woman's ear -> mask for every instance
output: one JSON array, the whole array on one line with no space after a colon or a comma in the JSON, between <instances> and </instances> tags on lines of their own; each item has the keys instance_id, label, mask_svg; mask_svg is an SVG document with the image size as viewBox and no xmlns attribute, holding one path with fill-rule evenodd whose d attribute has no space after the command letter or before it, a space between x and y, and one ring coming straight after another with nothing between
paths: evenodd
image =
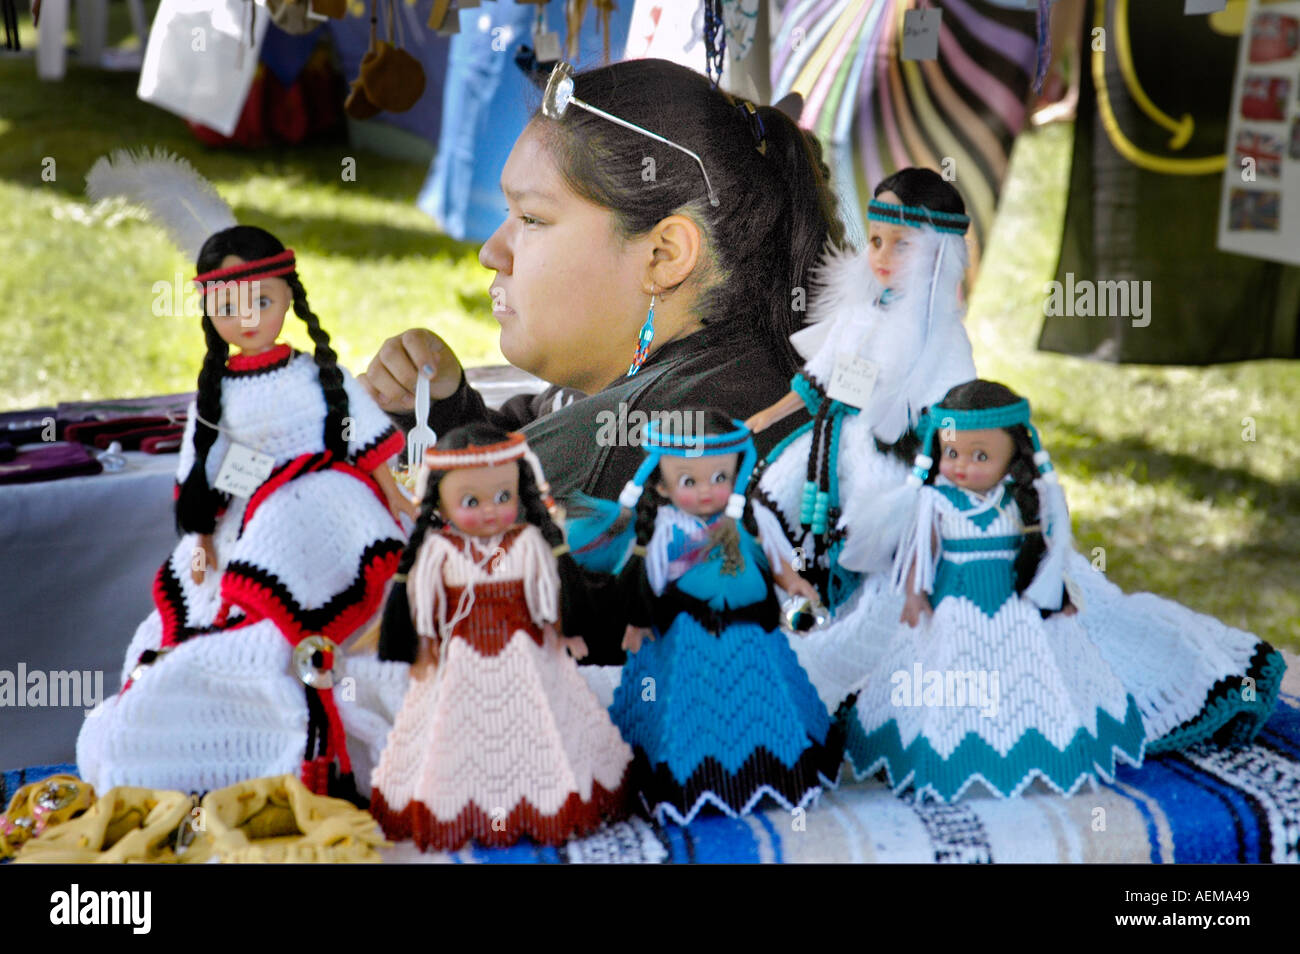
<instances>
[{"instance_id":1,"label":"woman's ear","mask_svg":"<svg viewBox=\"0 0 1300 954\"><path fill-rule=\"evenodd\" d=\"M652 259L645 283L666 291L674 289L689 278L699 262L703 239L699 226L686 215L671 215L660 221L653 229L650 238Z\"/></svg>"}]
</instances>

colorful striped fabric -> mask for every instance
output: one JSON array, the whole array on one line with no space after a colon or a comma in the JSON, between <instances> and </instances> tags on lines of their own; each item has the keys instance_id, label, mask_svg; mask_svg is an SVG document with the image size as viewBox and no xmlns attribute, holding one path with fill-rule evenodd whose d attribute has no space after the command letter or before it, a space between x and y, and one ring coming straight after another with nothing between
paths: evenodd
<instances>
[{"instance_id":1,"label":"colorful striped fabric","mask_svg":"<svg viewBox=\"0 0 1300 954\"><path fill-rule=\"evenodd\" d=\"M503 849L467 848L451 855L423 855L408 841L382 852L388 862L529 863L881 862L888 863L1053 863L1060 862L1213 863L1300 862L1300 659L1285 652L1288 667L1276 711L1252 745L1233 749L1202 748L1147 759L1139 770L1119 766L1115 783L1082 790L1070 799L1037 790L1013 801L971 796L953 805L919 804L893 795L878 781L841 785L801 815L771 808L737 820L718 815L700 816L688 826L657 826L636 818L555 848L525 843ZM54 773L76 771L74 766L61 765L6 772L0 778L0 803L5 804L19 786Z\"/></svg>"},{"instance_id":2,"label":"colorful striped fabric","mask_svg":"<svg viewBox=\"0 0 1300 954\"><path fill-rule=\"evenodd\" d=\"M974 268L989 234L1012 143L1026 121L1026 103L1036 63L1036 9L1010 10L984 0L787 0L774 27L771 69L774 101L794 90L806 100L800 122L815 132L823 144L851 234L866 237L866 208L876 183L899 168L918 165L950 173L972 216L971 261ZM904 13L922 6L943 10L937 61L901 61L899 54Z\"/></svg>"}]
</instances>

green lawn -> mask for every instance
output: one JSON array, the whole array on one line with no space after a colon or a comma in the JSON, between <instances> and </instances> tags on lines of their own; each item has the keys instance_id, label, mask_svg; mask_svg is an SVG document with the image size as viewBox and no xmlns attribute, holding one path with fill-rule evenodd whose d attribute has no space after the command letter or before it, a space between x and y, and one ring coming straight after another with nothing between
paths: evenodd
<instances>
[{"instance_id":1,"label":"green lawn","mask_svg":"<svg viewBox=\"0 0 1300 954\"><path fill-rule=\"evenodd\" d=\"M82 398L143 395L192 389L204 348L197 320L153 317L154 283L193 273L156 228L121 212L92 222L82 194L84 174L96 157L114 148L161 144L190 159L215 183L243 221L265 226L297 250L304 284L345 365L360 372L385 336L424 324L444 335L468 364L501 362L486 290L493 274L477 264L477 247L442 237L413 205L425 168L353 151L343 144L250 153L206 150L179 120L135 99L135 76L82 69L72 62L63 84L40 84L31 57L0 57L0 342L0 409ZM1295 476L1300 470L1300 370L1295 363L1259 362L1204 368L1110 366L1035 351L1045 284L1052 276L1066 187L1071 130L1060 126L1022 137L968 320L980 372L1027 394L1066 485L1080 548L1103 559L1109 577L1128 590L1150 589L1300 651L1300 497ZM354 154L358 180L341 182L341 161ZM1254 419L1255 441L1243 441L1243 418ZM54 159L55 181L42 181L46 157ZM305 348L308 339L296 329L290 339Z\"/></svg>"}]
</instances>

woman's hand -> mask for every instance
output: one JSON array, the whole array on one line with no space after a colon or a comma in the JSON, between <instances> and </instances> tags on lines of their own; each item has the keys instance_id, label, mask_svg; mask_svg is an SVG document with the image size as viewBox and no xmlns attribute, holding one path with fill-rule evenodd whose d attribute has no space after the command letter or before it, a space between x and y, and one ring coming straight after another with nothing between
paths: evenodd
<instances>
[{"instance_id":1,"label":"woman's hand","mask_svg":"<svg viewBox=\"0 0 1300 954\"><path fill-rule=\"evenodd\" d=\"M794 391L790 391L777 402L752 416L744 422L747 429L756 434L804 406L803 401Z\"/></svg>"},{"instance_id":2,"label":"woman's hand","mask_svg":"<svg viewBox=\"0 0 1300 954\"><path fill-rule=\"evenodd\" d=\"M635 653L640 650L643 639L654 640L653 631L649 628L635 626L630 624L626 627L624 637L620 646L625 652Z\"/></svg>"},{"instance_id":3,"label":"woman's hand","mask_svg":"<svg viewBox=\"0 0 1300 954\"><path fill-rule=\"evenodd\" d=\"M357 378L379 406L388 413L413 410L416 380L421 369L428 366L434 371L428 387L432 401L444 400L454 394L460 385L463 372L460 362L448 345L437 335L425 329L410 329L385 341L365 372Z\"/></svg>"},{"instance_id":4,"label":"woman's hand","mask_svg":"<svg viewBox=\"0 0 1300 954\"><path fill-rule=\"evenodd\" d=\"M204 581L206 567L215 566L216 560L216 554L212 534L199 534L191 560L191 579L196 584L200 584Z\"/></svg>"},{"instance_id":5,"label":"woman's hand","mask_svg":"<svg viewBox=\"0 0 1300 954\"><path fill-rule=\"evenodd\" d=\"M899 620L912 627L916 627L920 622L922 615L930 615L933 611L929 600L926 594L912 592L907 595L902 613Z\"/></svg>"}]
</instances>

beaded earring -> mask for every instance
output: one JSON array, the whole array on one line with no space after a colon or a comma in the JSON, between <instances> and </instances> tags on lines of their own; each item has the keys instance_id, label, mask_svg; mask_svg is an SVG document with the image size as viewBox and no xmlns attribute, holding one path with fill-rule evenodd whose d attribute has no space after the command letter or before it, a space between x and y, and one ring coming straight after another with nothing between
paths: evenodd
<instances>
[{"instance_id":1,"label":"beaded earring","mask_svg":"<svg viewBox=\"0 0 1300 954\"><path fill-rule=\"evenodd\" d=\"M626 376L633 376L640 370L648 355L648 350L654 336L654 304L656 295L652 290L652 297L646 319L640 330L638 345Z\"/></svg>"}]
</instances>

